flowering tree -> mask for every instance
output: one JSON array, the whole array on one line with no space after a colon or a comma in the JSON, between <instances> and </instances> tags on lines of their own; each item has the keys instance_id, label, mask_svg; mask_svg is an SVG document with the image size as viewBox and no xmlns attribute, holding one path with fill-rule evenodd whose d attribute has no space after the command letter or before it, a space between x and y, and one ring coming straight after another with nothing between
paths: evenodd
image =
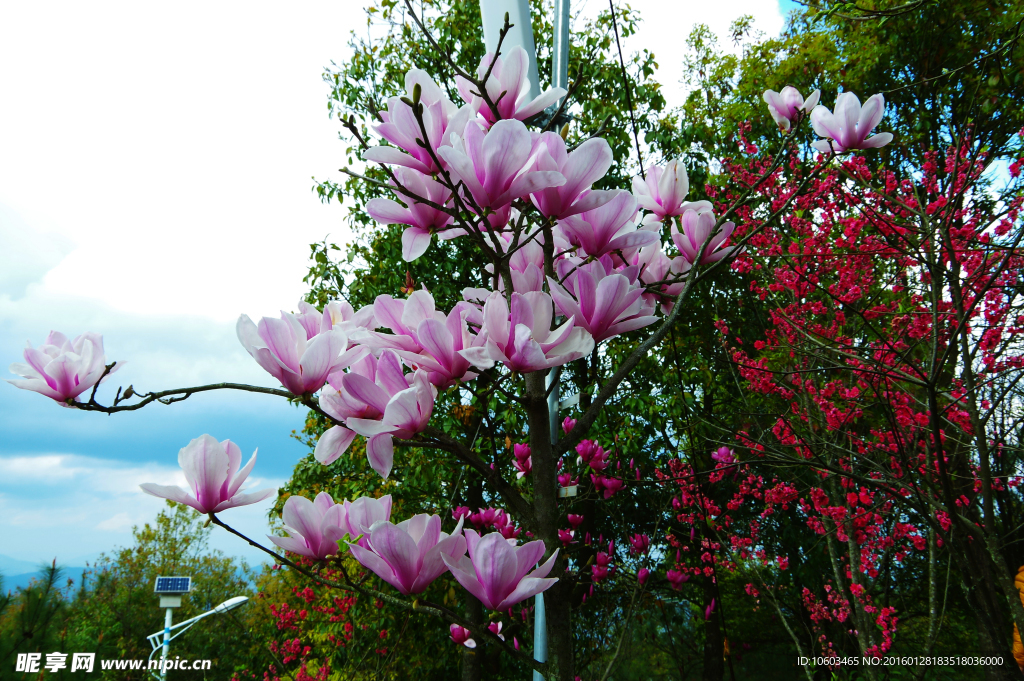
<instances>
[{"instance_id":1,"label":"flowering tree","mask_svg":"<svg viewBox=\"0 0 1024 681\"><path fill-rule=\"evenodd\" d=\"M1021 186L1013 177L1002 195L993 196L981 181L985 152L965 136L944 155L929 154L916 182L885 170L872 174L864 157L854 157L818 179L812 191L800 199L783 232L771 228L754 237L740 267L751 274L751 290L766 302L769 318L762 337L733 340L731 351L750 392L767 398L765 414L739 437L757 456L815 470L799 489L787 481L788 503L799 503L809 525L826 539L834 568L835 593L827 597L843 614L818 603L822 595L807 594L808 605L820 609L818 619L851 618L862 652L889 647L896 614L872 603L872 591L889 578L884 563L913 551L931 551L932 572L936 547L948 547L968 586L967 592L978 619L980 648L995 655L1004 648L1007 609L1019 620L1023 618L1010 564L1018 481L1015 463L1020 361L1018 298ZM932 592L932 633L938 612ZM881 628L881 638L872 635L873 623Z\"/></svg>"},{"instance_id":2,"label":"flowering tree","mask_svg":"<svg viewBox=\"0 0 1024 681\"><path fill-rule=\"evenodd\" d=\"M55 333L12 368L17 386L42 393L66 407L108 413L136 410L157 401L168 404L210 390L233 389L265 393L302 403L328 427L315 441L315 459L329 467L358 447L376 476L387 481L411 458L403 452L425 450L477 480L480 507L399 516L389 496L340 501L328 494L289 497L281 509L285 535L269 539L283 554L242 536L315 584L442 619L453 642L468 648L485 642L548 677L568 681L577 676L573 618L601 584L625 573L633 600L649 588L677 589L692 576L700 576L705 595L704 621L715 623L723 607L717 588L722 514L707 487L741 472L734 452L703 446L702 460L714 473L674 460L661 470L624 460L625 445L594 426L618 422L608 408L656 348L691 319L690 297L728 267L744 273L795 210L808 210L841 171L863 177L856 160L834 169L837 155L882 146L891 140L889 133L871 134L884 114L881 94L861 101L843 92L833 112L792 90L765 93L770 115L786 133L773 153L733 172L733 183L711 201L690 201L687 171L679 160L643 167L626 187L600 187L616 158L600 130L549 129L572 102L570 93L553 88L531 101L526 95L526 54L519 48L503 52L500 44L471 71L446 58L451 83L416 67L405 72L403 93L372 112L374 139L350 122L364 161L377 166L376 173L345 171L357 181L391 195L366 201L365 213L380 224L401 225L402 258L413 263L444 242L459 240L474 280L450 306L413 282L358 309L341 300L255 321L242 314L236 328L241 345L282 388L219 384L145 393L121 389L107 405L97 400L98 387L119 365L106 363L100 337L89 333L72 340ZM274 491L244 492L241 487L255 464L255 454L244 466L238 445L203 434L178 453L190 490L145 484L144 491L191 506L234 535L219 513L267 498ZM488 625L467 606L467 615L423 595L440 578L465 590L461 601L511 618L533 596L544 593L549 631L549 660L539 662L499 619ZM618 496L639 505L673 484L674 527L629 533L600 507ZM794 504L797 498L784 481L757 481L738 492L769 506ZM837 566L838 589L852 592L861 622L872 605L854 580L848 589ZM465 417L465 430L438 428L438 405ZM808 121L818 135L817 155L802 167ZM579 405L574 418L551 420L564 394ZM745 561L756 537L737 532L731 545ZM440 55L444 53L411 3L406 11ZM689 526L689 547L700 553L697 566L681 557L685 539L679 524ZM760 441L749 429L734 435L757 452ZM848 481L853 473L839 464L827 470ZM792 170L795 178L780 192L780 176ZM503 448L494 442L498 429L509 439ZM863 644L865 655L885 649Z\"/></svg>"}]
</instances>

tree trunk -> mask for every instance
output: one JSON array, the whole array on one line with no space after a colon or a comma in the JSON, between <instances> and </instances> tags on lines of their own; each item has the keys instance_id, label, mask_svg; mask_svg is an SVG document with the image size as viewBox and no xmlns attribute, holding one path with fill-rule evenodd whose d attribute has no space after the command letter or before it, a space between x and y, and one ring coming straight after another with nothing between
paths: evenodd
<instances>
[{"instance_id":1,"label":"tree trunk","mask_svg":"<svg viewBox=\"0 0 1024 681\"><path fill-rule=\"evenodd\" d=\"M703 681L724 681L724 642L722 630L717 612L713 612L705 621L705 633L703 675ZM705 614L714 600L717 608L717 590L711 578L705 576L703 580L703 605Z\"/></svg>"},{"instance_id":2,"label":"tree trunk","mask_svg":"<svg viewBox=\"0 0 1024 681\"><path fill-rule=\"evenodd\" d=\"M988 681L1018 681L1024 677L1014 660L1011 647L1012 625L1001 608L999 588L992 573L992 565L984 547L977 541L972 542L962 537L964 533L956 532L949 543L950 553L957 563L966 591L966 595L975 619L978 637L978 649L965 654L993 658L1002 658L1003 666L989 665L984 667L985 677Z\"/></svg>"},{"instance_id":3,"label":"tree trunk","mask_svg":"<svg viewBox=\"0 0 1024 681\"><path fill-rule=\"evenodd\" d=\"M483 651L482 647L472 649L463 647L462 666L462 681L482 681L482 673L483 661L482 657ZM469 593L465 591L466 607L466 618L472 625L482 625L484 621L484 614L483 607L480 601Z\"/></svg>"}]
</instances>

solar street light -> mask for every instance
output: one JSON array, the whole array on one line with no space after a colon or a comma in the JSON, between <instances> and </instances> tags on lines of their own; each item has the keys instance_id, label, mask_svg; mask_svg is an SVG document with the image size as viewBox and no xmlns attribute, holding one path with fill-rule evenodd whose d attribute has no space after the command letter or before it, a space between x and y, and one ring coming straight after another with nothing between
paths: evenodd
<instances>
[{"instance_id":1,"label":"solar street light","mask_svg":"<svg viewBox=\"0 0 1024 681\"><path fill-rule=\"evenodd\" d=\"M157 650L161 650L160 675L152 674L157 679L164 681L167 675L167 660L170 641L182 634L200 620L212 615L225 613L242 605L248 601L248 597L240 596L231 598L202 614L172 626L173 609L181 606L181 596L191 590L191 577L169 577L157 576L154 592L160 596L160 607L166 608L164 629L149 635L147 639L152 647L150 660ZM172 635L173 630L180 630Z\"/></svg>"}]
</instances>

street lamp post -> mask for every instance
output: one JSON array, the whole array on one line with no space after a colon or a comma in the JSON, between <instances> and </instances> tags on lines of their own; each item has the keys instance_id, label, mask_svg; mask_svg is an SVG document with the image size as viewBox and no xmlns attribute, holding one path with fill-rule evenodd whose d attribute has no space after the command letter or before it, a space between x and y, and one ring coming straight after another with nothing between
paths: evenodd
<instances>
[{"instance_id":1,"label":"street lamp post","mask_svg":"<svg viewBox=\"0 0 1024 681\"><path fill-rule=\"evenodd\" d=\"M536 62L536 51L530 15L529 0L481 0L480 5L483 32L486 50L492 53L496 51L499 38L499 33L504 24L506 12L512 25L502 44L502 52L507 54L510 49L520 45L529 57L527 73L530 85L528 99L532 100L540 94L538 69Z\"/></svg>"},{"instance_id":2,"label":"street lamp post","mask_svg":"<svg viewBox=\"0 0 1024 681\"><path fill-rule=\"evenodd\" d=\"M188 592L191 586L191 577L158 577L155 590L160 597L160 606L166 609L164 629L147 636L152 648L149 657L150 661L157 650L161 650L160 675L150 672L152 676L160 681L165 681L167 676L168 659L170 641L178 637L200 620L214 614L221 614L238 607L247 602L249 598L242 596L231 598L212 609L188 620L172 625L173 609L181 606L181 595ZM179 629L173 636L171 632Z\"/></svg>"},{"instance_id":3,"label":"street lamp post","mask_svg":"<svg viewBox=\"0 0 1024 681\"><path fill-rule=\"evenodd\" d=\"M494 52L497 48L500 30L504 26L506 13L512 26L502 43L505 51L521 45L528 57L529 100L539 96L540 91L535 44L529 5L529 0L481 0L480 4L485 46L488 52ZM568 88L568 69L570 0L554 0L554 37L552 63L552 87ZM540 662L547 662L547 634L544 595L538 593L535 597L534 659ZM558 440L560 397L559 391L560 367L551 368L547 378L549 391L548 406L551 444L555 444ZM565 496L575 496L575 487L563 490ZM541 674L534 670L533 681L543 681Z\"/></svg>"}]
</instances>

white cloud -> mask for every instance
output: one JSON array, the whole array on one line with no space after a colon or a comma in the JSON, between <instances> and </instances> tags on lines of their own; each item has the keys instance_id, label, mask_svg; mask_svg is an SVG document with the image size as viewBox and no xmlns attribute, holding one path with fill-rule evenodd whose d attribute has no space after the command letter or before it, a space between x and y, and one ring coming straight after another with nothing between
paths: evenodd
<instances>
[{"instance_id":1,"label":"white cloud","mask_svg":"<svg viewBox=\"0 0 1024 681\"><path fill-rule=\"evenodd\" d=\"M108 530L116 532L122 532L131 529L135 524L133 520L129 514L125 512L121 512L97 524L95 529L104 530Z\"/></svg>"},{"instance_id":2,"label":"white cloud","mask_svg":"<svg viewBox=\"0 0 1024 681\"><path fill-rule=\"evenodd\" d=\"M309 243L330 233L343 239L342 211L336 206L322 206L311 192L311 175L327 176L342 163L336 124L326 116L327 87L321 81L322 67L345 56L348 30L357 26L362 15L348 3L322 2L289 5L238 2L153 4L149 3L6 3L0 11L0 89L6 102L0 113L0 201L37 232L56 230L76 247L61 260L43 259L52 268L41 281L46 289L104 301L120 310L199 315L228 321L243 310L264 314L294 304L300 293ZM26 229L4 213L0 218L4 246ZM37 255L44 253L33 236L12 246Z\"/></svg>"}]
</instances>

